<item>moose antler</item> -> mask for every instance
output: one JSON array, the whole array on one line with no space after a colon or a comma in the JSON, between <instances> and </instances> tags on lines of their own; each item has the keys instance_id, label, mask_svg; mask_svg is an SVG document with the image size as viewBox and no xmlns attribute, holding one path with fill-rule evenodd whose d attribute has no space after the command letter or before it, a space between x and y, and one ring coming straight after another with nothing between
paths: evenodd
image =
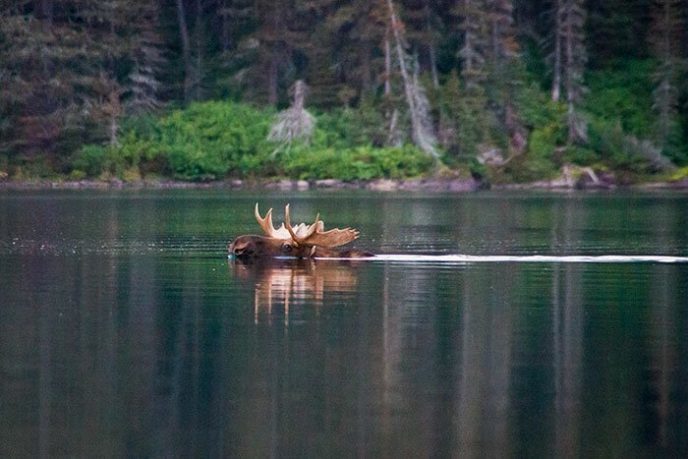
<instances>
[{"instance_id":1,"label":"moose antler","mask_svg":"<svg viewBox=\"0 0 688 459\"><path fill-rule=\"evenodd\" d=\"M254 213L256 220L266 236L277 239L282 239L287 240L291 239L291 235L284 226L283 224L277 229L274 228L272 220L272 207L268 211L263 219L260 214L258 203L256 203Z\"/></svg>"},{"instance_id":2,"label":"moose antler","mask_svg":"<svg viewBox=\"0 0 688 459\"><path fill-rule=\"evenodd\" d=\"M319 213L315 221L312 225L308 226L301 224L294 228L291 226L289 209L288 203L285 208L285 221L284 225L291 236L292 240L298 245L317 246L329 248L344 245L358 238L359 234L357 230L348 227L343 229L336 228L328 231L324 231L324 222L319 219Z\"/></svg>"},{"instance_id":3,"label":"moose antler","mask_svg":"<svg viewBox=\"0 0 688 459\"><path fill-rule=\"evenodd\" d=\"M257 202L254 212L257 221L265 234L269 237L288 241L291 240L296 246L318 246L326 248L337 247L348 243L358 238L359 234L357 230L350 228L341 229L337 228L328 231L324 231L324 222L319 219L319 213L313 224L309 225L302 223L293 227L290 220L289 203L285 207L285 222L279 228L275 229L272 221L272 208L270 208L263 219L260 214Z\"/></svg>"}]
</instances>

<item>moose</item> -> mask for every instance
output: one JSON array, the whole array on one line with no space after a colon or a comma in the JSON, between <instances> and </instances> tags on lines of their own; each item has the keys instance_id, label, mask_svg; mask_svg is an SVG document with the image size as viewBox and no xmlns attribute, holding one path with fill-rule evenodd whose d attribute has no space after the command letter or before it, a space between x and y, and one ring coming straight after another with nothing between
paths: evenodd
<instances>
[{"instance_id":1,"label":"moose","mask_svg":"<svg viewBox=\"0 0 688 459\"><path fill-rule=\"evenodd\" d=\"M357 239L360 231L349 227L342 229L336 228L325 231L324 224L317 213L314 223L310 224L301 223L295 226L291 225L289 203L285 207L284 222L279 228L275 228L272 221L272 208L268 210L263 218L260 213L257 202L254 211L255 217L265 236L253 235L243 235L238 237L228 245L229 256L241 260L264 259L278 257L305 258L364 258L374 256L369 252L353 249L336 249Z\"/></svg>"}]
</instances>

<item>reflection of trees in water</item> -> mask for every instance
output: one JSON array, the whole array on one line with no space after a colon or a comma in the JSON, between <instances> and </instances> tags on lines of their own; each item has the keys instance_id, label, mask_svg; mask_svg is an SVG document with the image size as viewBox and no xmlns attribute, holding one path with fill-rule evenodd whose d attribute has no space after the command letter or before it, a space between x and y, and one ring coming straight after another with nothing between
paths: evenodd
<instances>
[{"instance_id":1,"label":"reflection of trees in water","mask_svg":"<svg viewBox=\"0 0 688 459\"><path fill-rule=\"evenodd\" d=\"M461 313L459 339L460 349L456 356L454 414L454 442L457 448L469 457L484 455L502 455L509 450L508 416L510 405L510 383L513 354L513 333L516 316L509 293L519 280L509 268L500 266L490 270L468 269L462 281L462 293L460 303Z\"/></svg>"},{"instance_id":2,"label":"reflection of trees in water","mask_svg":"<svg viewBox=\"0 0 688 459\"><path fill-rule=\"evenodd\" d=\"M684 379L676 379L675 375L681 371L680 355L686 356L686 349L681 353L676 341L676 336L688 336L688 330L681 331L682 324L685 328L686 320L682 319L676 305L685 302L685 295L681 295L676 268L660 265L653 268L653 276L663 281L651 283L650 294L651 306L647 320L651 325L648 335L648 343L651 355L650 372L652 376L651 389L655 398L655 419L652 423L654 427L652 434L653 440L664 449L672 442L683 441L683 449L688 450L687 432L685 414L682 422L675 423L675 416L681 416L681 410L676 410L675 400L686 399L685 383L676 385L675 381L686 381L685 377L688 366L683 366ZM655 223L652 227L654 236L661 247L676 247L677 241L671 239L670 234L676 234L666 230L672 228L680 228L680 210L661 207L655 213ZM683 425L683 432L671 432L671 425Z\"/></svg>"},{"instance_id":3,"label":"reflection of trees in water","mask_svg":"<svg viewBox=\"0 0 688 459\"><path fill-rule=\"evenodd\" d=\"M581 287L582 281L582 270L570 264L554 265L552 272L552 285L551 289L554 387L555 392L554 407L555 434L554 443L554 450L567 457L579 457L581 395L583 359L584 293ZM558 204L557 213L560 217L552 228L552 252L562 249L568 253L580 237L578 228L585 227L586 215L575 200L567 199Z\"/></svg>"}]
</instances>

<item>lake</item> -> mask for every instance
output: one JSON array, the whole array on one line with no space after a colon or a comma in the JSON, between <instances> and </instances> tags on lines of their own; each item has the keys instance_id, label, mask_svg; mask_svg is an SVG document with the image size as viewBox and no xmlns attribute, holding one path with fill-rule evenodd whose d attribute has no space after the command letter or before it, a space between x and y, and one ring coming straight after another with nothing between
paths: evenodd
<instances>
[{"instance_id":1,"label":"lake","mask_svg":"<svg viewBox=\"0 0 688 459\"><path fill-rule=\"evenodd\" d=\"M643 192L587 193L486 192L458 195L314 191L298 193L204 190L160 191L0 191L0 457L486 457L686 457L688 453L688 264L672 258L637 259L633 256L688 257L688 194ZM253 203L275 208L275 221L281 221L283 205L291 201L293 221L311 221L319 211L327 226L355 226L362 232L355 246L378 253L413 256L353 262L284 260L246 265L228 260L225 246L235 235L259 232L253 214ZM607 255L621 256L616 261L593 258Z\"/></svg>"}]
</instances>

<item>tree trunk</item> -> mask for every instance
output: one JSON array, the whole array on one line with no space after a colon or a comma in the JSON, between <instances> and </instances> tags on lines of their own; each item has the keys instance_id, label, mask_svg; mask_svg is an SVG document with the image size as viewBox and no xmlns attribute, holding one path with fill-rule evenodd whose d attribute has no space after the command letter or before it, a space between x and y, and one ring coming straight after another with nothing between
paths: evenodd
<instances>
[{"instance_id":1,"label":"tree trunk","mask_svg":"<svg viewBox=\"0 0 688 459\"><path fill-rule=\"evenodd\" d=\"M230 27L228 18L227 5L227 0L222 0L221 5L221 46L223 52L228 52L230 45Z\"/></svg>"},{"instance_id":2,"label":"tree trunk","mask_svg":"<svg viewBox=\"0 0 688 459\"><path fill-rule=\"evenodd\" d=\"M273 51L270 58L267 83L268 85L268 104L276 107L278 100L278 66L277 57Z\"/></svg>"},{"instance_id":3,"label":"tree trunk","mask_svg":"<svg viewBox=\"0 0 688 459\"><path fill-rule=\"evenodd\" d=\"M566 85L567 107L569 135L569 141L574 142L576 138L575 111L575 88L574 75L575 69L574 42L575 38L574 36L572 12L571 0L565 0L566 4L565 36L566 65L567 67L565 72L566 78Z\"/></svg>"},{"instance_id":4,"label":"tree trunk","mask_svg":"<svg viewBox=\"0 0 688 459\"><path fill-rule=\"evenodd\" d=\"M195 43L195 60L193 84L193 98L197 100L202 98L202 87L201 83L203 79L203 44L204 40L203 17L203 13L202 0L196 0L196 15L194 27Z\"/></svg>"},{"instance_id":5,"label":"tree trunk","mask_svg":"<svg viewBox=\"0 0 688 459\"><path fill-rule=\"evenodd\" d=\"M362 91L360 92L366 93L370 92L372 87L371 66L371 48L368 43L369 42L364 42L364 46L362 46L361 51L361 62L360 66L361 78L361 83Z\"/></svg>"},{"instance_id":6,"label":"tree trunk","mask_svg":"<svg viewBox=\"0 0 688 459\"><path fill-rule=\"evenodd\" d=\"M183 0L176 0L177 14L181 40L182 44L182 56L184 68L184 100L187 104L191 99L192 78L193 72L191 60L190 47L190 41L184 6Z\"/></svg>"},{"instance_id":7,"label":"tree trunk","mask_svg":"<svg viewBox=\"0 0 688 459\"><path fill-rule=\"evenodd\" d=\"M464 48L465 52L463 57L464 57L463 65L464 75L472 75L473 69L473 59L474 53L472 47L473 47L472 38L472 32L469 27L466 27L464 38ZM470 0L465 0L465 4L466 14L470 11ZM463 20L467 22L467 18Z\"/></svg>"},{"instance_id":8,"label":"tree trunk","mask_svg":"<svg viewBox=\"0 0 688 459\"><path fill-rule=\"evenodd\" d=\"M45 26L51 26L53 21L53 0L40 0L38 7L38 13L37 15L38 19L42 20Z\"/></svg>"},{"instance_id":9,"label":"tree trunk","mask_svg":"<svg viewBox=\"0 0 688 459\"><path fill-rule=\"evenodd\" d=\"M567 4L566 10L565 33L566 69L565 73L566 77L567 116L569 136L569 142L575 141L576 136L574 97L574 83L573 79L574 69L574 39L573 34L574 34L571 15L570 0L565 0Z\"/></svg>"},{"instance_id":10,"label":"tree trunk","mask_svg":"<svg viewBox=\"0 0 688 459\"><path fill-rule=\"evenodd\" d=\"M391 56L391 49L389 33L389 26L386 32L384 41L385 61L384 89L384 95L389 96L391 92L391 75L392 71Z\"/></svg>"},{"instance_id":11,"label":"tree trunk","mask_svg":"<svg viewBox=\"0 0 688 459\"><path fill-rule=\"evenodd\" d=\"M430 67L433 86L435 89L439 88L439 79L437 69L436 54L432 32L431 16L431 12L428 0L425 0L424 10L426 18L426 27L428 35L428 50L430 63Z\"/></svg>"},{"instance_id":12,"label":"tree trunk","mask_svg":"<svg viewBox=\"0 0 688 459\"><path fill-rule=\"evenodd\" d=\"M553 39L554 37L553 76L551 94L552 101L559 101L561 89L561 67L562 63L561 54L561 25L562 9L561 0L556 0L554 8L555 12L555 21Z\"/></svg>"}]
</instances>

